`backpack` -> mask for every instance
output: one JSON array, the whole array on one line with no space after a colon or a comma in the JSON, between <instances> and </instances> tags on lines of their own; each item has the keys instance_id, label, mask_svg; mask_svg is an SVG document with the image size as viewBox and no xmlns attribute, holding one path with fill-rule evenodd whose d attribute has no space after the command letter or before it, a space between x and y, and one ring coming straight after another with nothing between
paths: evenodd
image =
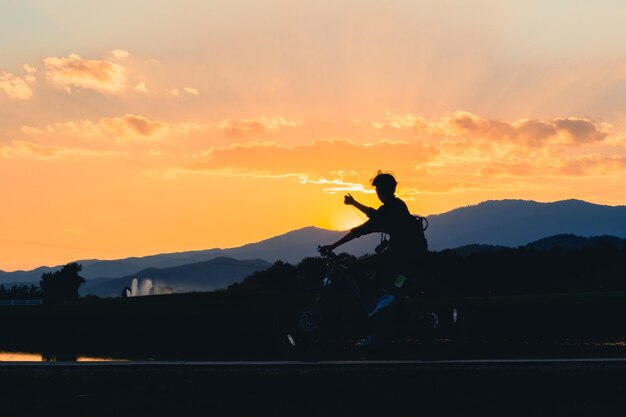
<instances>
[{"instance_id":1,"label":"backpack","mask_svg":"<svg viewBox=\"0 0 626 417\"><path fill-rule=\"evenodd\" d=\"M411 215L414 219L414 231L412 232L416 234L416 239L418 246L418 252L424 256L425 256L428 251L428 245L427 240L425 236L425 232L427 229L429 224L427 218L417 215Z\"/></svg>"}]
</instances>

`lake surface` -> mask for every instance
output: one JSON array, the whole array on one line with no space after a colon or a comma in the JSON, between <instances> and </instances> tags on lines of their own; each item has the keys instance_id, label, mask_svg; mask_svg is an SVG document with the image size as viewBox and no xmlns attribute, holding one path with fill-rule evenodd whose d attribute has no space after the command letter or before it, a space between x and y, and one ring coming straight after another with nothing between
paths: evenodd
<instances>
[{"instance_id":1,"label":"lake surface","mask_svg":"<svg viewBox=\"0 0 626 417\"><path fill-rule=\"evenodd\" d=\"M20 352L10 351L0 351L0 362L45 362L64 361L87 362L110 362L127 361L125 359L102 357L94 357L77 355L58 357L49 356L39 353Z\"/></svg>"}]
</instances>

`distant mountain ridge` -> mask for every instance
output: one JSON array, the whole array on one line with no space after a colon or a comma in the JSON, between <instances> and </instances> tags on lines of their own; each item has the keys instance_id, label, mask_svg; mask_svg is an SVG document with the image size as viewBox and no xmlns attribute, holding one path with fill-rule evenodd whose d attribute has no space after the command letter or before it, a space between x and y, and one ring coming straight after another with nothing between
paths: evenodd
<instances>
[{"instance_id":1,"label":"distant mountain ridge","mask_svg":"<svg viewBox=\"0 0 626 417\"><path fill-rule=\"evenodd\" d=\"M626 239L626 206L607 206L594 204L578 200L566 200L549 203L521 200L502 200L498 201L487 201L474 206L459 208L446 213L428 217L430 228L426 231L430 250L439 250L474 244L493 245L516 247L547 237L560 234L572 234L584 237L608 235Z\"/></svg>"},{"instance_id":2,"label":"distant mountain ridge","mask_svg":"<svg viewBox=\"0 0 626 417\"><path fill-rule=\"evenodd\" d=\"M148 268L168 268L206 261L219 257L227 257L240 260L259 259L272 263L278 260L297 264L303 258L317 255L316 246L338 240L345 232L328 230L315 227L307 227L254 243L247 244L239 247L224 249L216 249L160 254L143 257L133 257L117 260L77 260L83 267L81 275L87 279L116 278L131 275ZM41 267L31 271L0 272L0 284L29 283L38 282L44 272L59 270L61 266L54 267ZM357 255L361 255L371 252L381 238L377 235L370 235L355 240L347 244L342 248Z\"/></svg>"},{"instance_id":3,"label":"distant mountain ridge","mask_svg":"<svg viewBox=\"0 0 626 417\"><path fill-rule=\"evenodd\" d=\"M570 234L560 234L538 240L518 247L521 248L533 249L539 251L548 251L557 248L565 250L578 250L587 247L592 247L604 244L608 244L617 248L623 248L626 244L626 239L619 238L614 236L598 236L586 237ZM461 255L466 256L473 253L488 251L494 251L511 248L507 246L497 245L491 245L473 244L454 248L453 250Z\"/></svg>"},{"instance_id":4,"label":"distant mountain ridge","mask_svg":"<svg viewBox=\"0 0 626 417\"><path fill-rule=\"evenodd\" d=\"M89 294L106 297L115 296L120 296L123 289L131 286L132 280L136 279L140 282L147 279L151 280L151 286L161 293L176 292L206 292L225 288L234 283L242 280L257 271L266 269L270 267L270 263L259 259L249 260L239 260L223 257L219 257L208 261L188 264L180 266L164 268L148 268L131 275L118 278L88 280L80 289L81 296Z\"/></svg>"},{"instance_id":5,"label":"distant mountain ridge","mask_svg":"<svg viewBox=\"0 0 626 417\"><path fill-rule=\"evenodd\" d=\"M485 201L477 205L459 208L446 213L429 216L429 227L426 233L431 251L470 245L484 245L516 247L548 237L563 234L571 234L583 237L608 235L626 239L626 206L604 206L577 200L566 200L549 203L521 200ZM128 277L148 268L162 269L206 261L222 256L240 260L261 259L270 263L280 259L286 262L295 263L308 256L316 256L316 245L334 242L346 232L326 230L314 227L306 227L268 239L234 248L205 250L163 254L106 261L100 260L83 260L75 261L83 265L82 275L87 279ZM38 282L42 273L61 268L42 267L32 271L0 272L0 284ZM355 240L341 247L342 251L360 255L371 253L380 240L379 234L372 234Z\"/></svg>"},{"instance_id":6,"label":"distant mountain ridge","mask_svg":"<svg viewBox=\"0 0 626 417\"><path fill-rule=\"evenodd\" d=\"M550 250L556 248L556 247L567 250L576 250L591 246L596 246L604 244L608 244L620 248L626 246L626 239L606 235L600 236L585 237L569 234L562 234L549 237L527 244L524 247L537 250Z\"/></svg>"}]
</instances>

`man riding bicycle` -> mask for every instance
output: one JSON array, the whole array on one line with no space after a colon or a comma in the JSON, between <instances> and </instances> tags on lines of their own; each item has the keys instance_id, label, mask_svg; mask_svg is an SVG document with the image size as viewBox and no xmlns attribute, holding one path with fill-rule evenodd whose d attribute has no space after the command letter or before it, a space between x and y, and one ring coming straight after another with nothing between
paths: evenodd
<instances>
[{"instance_id":1,"label":"man riding bicycle","mask_svg":"<svg viewBox=\"0 0 626 417\"><path fill-rule=\"evenodd\" d=\"M349 193L344 197L344 204L354 206L370 218L364 223L354 228L342 238L333 244L320 247L321 254L330 252L341 245L366 234L380 232L389 235L389 240L384 242L376 248L376 254L357 262L356 268L374 270L377 283L383 294L369 317L374 317L378 312L391 304L399 294L405 292L411 281L415 280L425 257L427 246L421 222L410 213L405 203L395 195L397 182L391 174L378 171L377 176L370 181L375 188L378 197L383 204L377 210L357 202ZM371 334L360 346L370 345L374 339Z\"/></svg>"}]
</instances>

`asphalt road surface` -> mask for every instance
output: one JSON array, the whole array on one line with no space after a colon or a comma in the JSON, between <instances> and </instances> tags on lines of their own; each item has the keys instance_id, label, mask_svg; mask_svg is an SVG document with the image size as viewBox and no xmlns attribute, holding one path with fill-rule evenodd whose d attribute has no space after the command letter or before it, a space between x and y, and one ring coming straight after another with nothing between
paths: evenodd
<instances>
[{"instance_id":1,"label":"asphalt road surface","mask_svg":"<svg viewBox=\"0 0 626 417\"><path fill-rule=\"evenodd\" d=\"M141 415L204 416L364 416L413 416L571 416L626 415L626 358L587 359L454 360L438 361L249 362L133 362L80 364L59 362L43 363L0 363L0 407L2 415L84 415L136 416Z\"/></svg>"}]
</instances>

